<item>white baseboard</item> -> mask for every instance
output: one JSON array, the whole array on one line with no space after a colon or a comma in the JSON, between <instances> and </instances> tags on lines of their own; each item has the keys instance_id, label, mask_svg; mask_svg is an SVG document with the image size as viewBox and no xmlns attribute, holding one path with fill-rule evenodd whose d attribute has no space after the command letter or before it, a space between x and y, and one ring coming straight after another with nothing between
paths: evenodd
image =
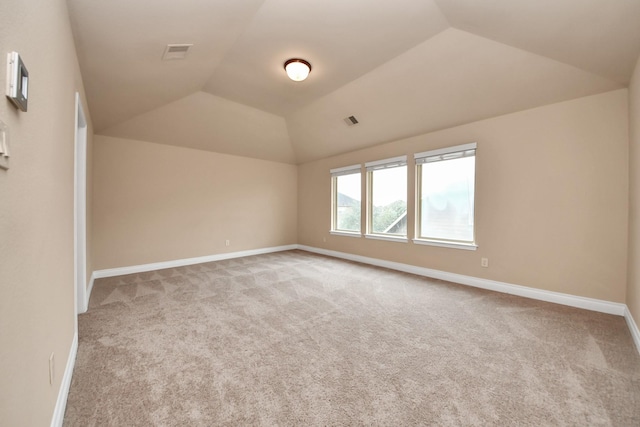
<instances>
[{"instance_id":1,"label":"white baseboard","mask_svg":"<svg viewBox=\"0 0 640 427\"><path fill-rule=\"evenodd\" d=\"M627 309L625 304L618 303L549 291L469 276L389 261L329 250L302 245L298 245L298 249L320 254L349 260L405 272L427 277L449 281L470 286L519 296L599 312L616 315L624 316Z\"/></svg>"},{"instance_id":2,"label":"white baseboard","mask_svg":"<svg viewBox=\"0 0 640 427\"><path fill-rule=\"evenodd\" d=\"M625 309L625 319L632 336L634 342L639 353L640 351L640 330L627 306Z\"/></svg>"},{"instance_id":3,"label":"white baseboard","mask_svg":"<svg viewBox=\"0 0 640 427\"><path fill-rule=\"evenodd\" d=\"M67 400L76 359L78 347L78 335L76 330L74 335L63 377L61 383L51 423L51 427L61 427L63 423Z\"/></svg>"},{"instance_id":4,"label":"white baseboard","mask_svg":"<svg viewBox=\"0 0 640 427\"><path fill-rule=\"evenodd\" d=\"M89 302L91 294L94 284L96 277L96 273L94 270L91 275L90 279L85 296L86 296L85 306L84 304L85 309L84 312L88 311Z\"/></svg>"},{"instance_id":5,"label":"white baseboard","mask_svg":"<svg viewBox=\"0 0 640 427\"><path fill-rule=\"evenodd\" d=\"M108 269L94 271L91 277L96 279L145 272L169 268L179 267L203 263L250 256L270 253L297 249L298 245L294 244L292 245L282 246L227 253L199 257L161 262L132 266ZM92 280L91 288L94 285ZM88 296L91 290L89 289Z\"/></svg>"}]
</instances>

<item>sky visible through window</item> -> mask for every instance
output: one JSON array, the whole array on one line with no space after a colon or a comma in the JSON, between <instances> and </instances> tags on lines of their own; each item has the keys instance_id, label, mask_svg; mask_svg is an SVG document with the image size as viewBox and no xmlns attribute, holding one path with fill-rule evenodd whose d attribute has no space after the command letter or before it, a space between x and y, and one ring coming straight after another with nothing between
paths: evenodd
<instances>
[{"instance_id":1,"label":"sky visible through window","mask_svg":"<svg viewBox=\"0 0 640 427\"><path fill-rule=\"evenodd\" d=\"M376 206L383 206L398 200L406 200L406 183L407 177L405 168L391 168L384 171L384 179L378 179L375 183L375 202ZM435 180L431 180L428 184L430 192L435 193L445 191L452 181L456 181L462 176L473 175L473 169L469 166L474 163L474 159L465 159L467 160L457 162L451 161L438 162L431 165L430 168L439 179ZM340 192L356 200L361 200L361 183L359 174L345 175L340 181ZM405 188L404 193L399 195L399 189Z\"/></svg>"},{"instance_id":2,"label":"sky visible through window","mask_svg":"<svg viewBox=\"0 0 640 427\"><path fill-rule=\"evenodd\" d=\"M376 206L384 206L389 204L398 200L406 200L406 182L407 180L406 167L400 167L377 171L377 175L381 178L376 180L374 189L375 193L374 200ZM361 200L361 184L359 174L353 174L341 177L339 188L339 192L348 196L356 200Z\"/></svg>"},{"instance_id":3,"label":"sky visible through window","mask_svg":"<svg viewBox=\"0 0 640 427\"><path fill-rule=\"evenodd\" d=\"M468 182L473 186L474 180L473 180L475 169L475 157L467 157L465 158L441 161L427 164L427 170L423 171L425 178L430 177L430 179L425 179L425 183L428 187L430 193L440 193L445 191L454 183L461 181Z\"/></svg>"},{"instance_id":4,"label":"sky visible through window","mask_svg":"<svg viewBox=\"0 0 640 427\"><path fill-rule=\"evenodd\" d=\"M374 172L373 197L374 206L385 206L399 200L406 201L407 195L406 186L407 188L407 170L406 166L379 170Z\"/></svg>"},{"instance_id":5,"label":"sky visible through window","mask_svg":"<svg viewBox=\"0 0 640 427\"><path fill-rule=\"evenodd\" d=\"M355 200L361 201L361 186L360 173L356 174L353 174L341 176L339 180L339 192Z\"/></svg>"}]
</instances>

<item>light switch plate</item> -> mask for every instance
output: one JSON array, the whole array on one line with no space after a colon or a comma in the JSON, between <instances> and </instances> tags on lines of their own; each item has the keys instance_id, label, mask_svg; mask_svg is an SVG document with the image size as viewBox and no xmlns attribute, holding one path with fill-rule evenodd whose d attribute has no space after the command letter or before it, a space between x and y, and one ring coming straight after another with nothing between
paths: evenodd
<instances>
[{"instance_id":1,"label":"light switch plate","mask_svg":"<svg viewBox=\"0 0 640 427\"><path fill-rule=\"evenodd\" d=\"M8 127L0 120L0 169L9 169L9 155L10 157L9 148L9 144Z\"/></svg>"}]
</instances>

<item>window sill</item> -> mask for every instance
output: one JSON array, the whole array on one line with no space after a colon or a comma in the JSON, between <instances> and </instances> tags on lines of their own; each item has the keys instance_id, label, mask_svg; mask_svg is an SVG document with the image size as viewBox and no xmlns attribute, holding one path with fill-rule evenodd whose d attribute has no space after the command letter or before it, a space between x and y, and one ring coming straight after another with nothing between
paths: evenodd
<instances>
[{"instance_id":1,"label":"window sill","mask_svg":"<svg viewBox=\"0 0 640 427\"><path fill-rule=\"evenodd\" d=\"M459 243L446 242L430 240L422 239L413 239L413 243L415 244L432 246L443 247L447 248L460 249L474 251L479 247L475 244Z\"/></svg>"},{"instance_id":2,"label":"window sill","mask_svg":"<svg viewBox=\"0 0 640 427\"><path fill-rule=\"evenodd\" d=\"M394 236L374 235L372 234L367 234L366 233L365 238L369 239L382 240L395 242L406 243L409 241L406 237Z\"/></svg>"},{"instance_id":3,"label":"window sill","mask_svg":"<svg viewBox=\"0 0 640 427\"><path fill-rule=\"evenodd\" d=\"M331 230L330 233L332 235L342 236L351 237L355 237L359 238L362 237L362 234L357 232L353 232L339 231Z\"/></svg>"}]
</instances>

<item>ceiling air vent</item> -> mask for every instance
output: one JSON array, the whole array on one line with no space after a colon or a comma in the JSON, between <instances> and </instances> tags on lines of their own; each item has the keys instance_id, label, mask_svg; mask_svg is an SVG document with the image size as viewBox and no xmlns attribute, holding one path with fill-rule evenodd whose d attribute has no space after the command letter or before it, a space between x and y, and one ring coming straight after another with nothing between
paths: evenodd
<instances>
[{"instance_id":1,"label":"ceiling air vent","mask_svg":"<svg viewBox=\"0 0 640 427\"><path fill-rule=\"evenodd\" d=\"M168 44L164 52L162 59L165 60L180 59L184 59L189 51L193 44Z\"/></svg>"},{"instance_id":2,"label":"ceiling air vent","mask_svg":"<svg viewBox=\"0 0 640 427\"><path fill-rule=\"evenodd\" d=\"M349 126L351 126L355 125L359 123L357 119L353 116L350 116L344 119L345 123Z\"/></svg>"}]
</instances>

